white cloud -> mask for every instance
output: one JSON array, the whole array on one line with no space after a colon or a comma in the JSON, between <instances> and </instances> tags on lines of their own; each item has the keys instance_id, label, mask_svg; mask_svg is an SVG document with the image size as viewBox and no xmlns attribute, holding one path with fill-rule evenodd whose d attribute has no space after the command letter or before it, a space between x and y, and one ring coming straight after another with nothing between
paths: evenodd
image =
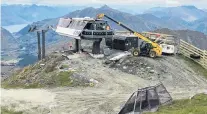
<instances>
[{"instance_id":1,"label":"white cloud","mask_svg":"<svg viewBox=\"0 0 207 114\"><path fill-rule=\"evenodd\" d=\"M53 4L54 6L54 4L58 5L56 4L63 5L68 4L72 5L73 4L77 5L82 4L115 4L119 5L120 3L120 5L129 4L143 4L154 3L158 3L162 1L166 1L164 0L2 0L2 3L13 4L34 4L32 3L41 4Z\"/></svg>"},{"instance_id":2,"label":"white cloud","mask_svg":"<svg viewBox=\"0 0 207 114\"><path fill-rule=\"evenodd\" d=\"M158 6L162 7L169 6L189 5L194 5L201 8L205 8L207 5L207 1L205 0L2 0L2 3L5 4L36 4L53 5L93 5L91 6L98 4L117 5L133 5L133 6L137 5L137 7L142 6L142 5L147 7L154 6Z\"/></svg>"},{"instance_id":3,"label":"white cloud","mask_svg":"<svg viewBox=\"0 0 207 114\"><path fill-rule=\"evenodd\" d=\"M178 1L174 0L166 0L166 6L178 6L182 4Z\"/></svg>"}]
</instances>

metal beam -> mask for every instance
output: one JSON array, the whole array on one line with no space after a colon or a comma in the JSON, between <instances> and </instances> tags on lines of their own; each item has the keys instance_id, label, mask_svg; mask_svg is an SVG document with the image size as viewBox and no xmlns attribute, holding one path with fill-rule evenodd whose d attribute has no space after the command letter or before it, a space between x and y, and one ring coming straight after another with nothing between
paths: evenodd
<instances>
[{"instance_id":1,"label":"metal beam","mask_svg":"<svg viewBox=\"0 0 207 114\"><path fill-rule=\"evenodd\" d=\"M80 52L81 50L81 40L79 39L75 39L75 50L76 52Z\"/></svg>"},{"instance_id":2,"label":"metal beam","mask_svg":"<svg viewBox=\"0 0 207 114\"><path fill-rule=\"evenodd\" d=\"M99 41L94 41L93 44L92 50L92 54L101 54L100 44L102 40L101 38L99 39L97 40Z\"/></svg>"},{"instance_id":3,"label":"metal beam","mask_svg":"<svg viewBox=\"0 0 207 114\"><path fill-rule=\"evenodd\" d=\"M45 57L45 35L46 31L42 30L42 59L46 58Z\"/></svg>"},{"instance_id":4,"label":"metal beam","mask_svg":"<svg viewBox=\"0 0 207 114\"><path fill-rule=\"evenodd\" d=\"M40 32L37 32L37 37L38 49L38 60L41 60L41 51L40 38Z\"/></svg>"}]
</instances>

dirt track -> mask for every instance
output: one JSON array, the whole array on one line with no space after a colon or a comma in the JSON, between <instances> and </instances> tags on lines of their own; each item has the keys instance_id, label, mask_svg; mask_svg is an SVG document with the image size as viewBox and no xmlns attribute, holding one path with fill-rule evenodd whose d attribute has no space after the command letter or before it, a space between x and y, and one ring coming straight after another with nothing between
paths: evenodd
<instances>
[{"instance_id":1,"label":"dirt track","mask_svg":"<svg viewBox=\"0 0 207 114\"><path fill-rule=\"evenodd\" d=\"M140 88L151 85L155 85L159 82L156 80L148 80L138 77L140 76L125 73L118 69L111 69L106 66L102 64L102 60L91 59L86 56L87 55L83 55L79 58L74 58L72 67L75 69L80 68L82 73L91 78L97 79L99 83L93 87L80 87L76 88L68 87L62 88L64 87L49 89L31 89L9 90L1 89L2 93L1 95L2 99L1 105L4 106L13 107L17 110L22 110L26 113L30 113L35 114L40 113L65 114L63 113L78 114L111 114L118 113L121 107L133 92ZM184 98L188 98L192 96L197 93L204 92L207 88L207 81L201 76L199 76L180 59L172 57L164 57L163 59L153 60L148 58L150 63L157 64L157 66L155 66L155 70L159 71L160 68L162 68L169 71L160 75L166 77L161 80L169 91L173 98L177 99Z\"/></svg>"}]
</instances>

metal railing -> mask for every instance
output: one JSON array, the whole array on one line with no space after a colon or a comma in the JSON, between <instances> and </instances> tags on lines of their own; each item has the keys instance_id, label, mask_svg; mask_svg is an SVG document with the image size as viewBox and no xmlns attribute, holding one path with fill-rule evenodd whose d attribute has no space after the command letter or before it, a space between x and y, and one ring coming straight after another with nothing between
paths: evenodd
<instances>
[{"instance_id":1,"label":"metal railing","mask_svg":"<svg viewBox=\"0 0 207 114\"><path fill-rule=\"evenodd\" d=\"M206 69L207 69L207 50L203 50L198 48L198 47L193 46L193 45L186 42L182 40L180 40L179 50L179 54L180 53L185 56L189 58L199 64ZM199 58L196 59L191 56L191 55L195 55L199 57Z\"/></svg>"}]
</instances>

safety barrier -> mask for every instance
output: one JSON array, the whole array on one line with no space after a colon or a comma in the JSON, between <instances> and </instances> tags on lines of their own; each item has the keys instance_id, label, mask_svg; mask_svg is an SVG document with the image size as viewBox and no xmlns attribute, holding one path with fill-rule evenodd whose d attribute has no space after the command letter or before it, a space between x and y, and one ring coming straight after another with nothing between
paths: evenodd
<instances>
[{"instance_id":1,"label":"safety barrier","mask_svg":"<svg viewBox=\"0 0 207 114\"><path fill-rule=\"evenodd\" d=\"M182 40L180 40L179 50L179 54L180 53L185 56L193 60L202 66L206 69L207 69L207 50L203 50L198 48L198 47L193 46L193 45L186 42Z\"/></svg>"}]
</instances>

